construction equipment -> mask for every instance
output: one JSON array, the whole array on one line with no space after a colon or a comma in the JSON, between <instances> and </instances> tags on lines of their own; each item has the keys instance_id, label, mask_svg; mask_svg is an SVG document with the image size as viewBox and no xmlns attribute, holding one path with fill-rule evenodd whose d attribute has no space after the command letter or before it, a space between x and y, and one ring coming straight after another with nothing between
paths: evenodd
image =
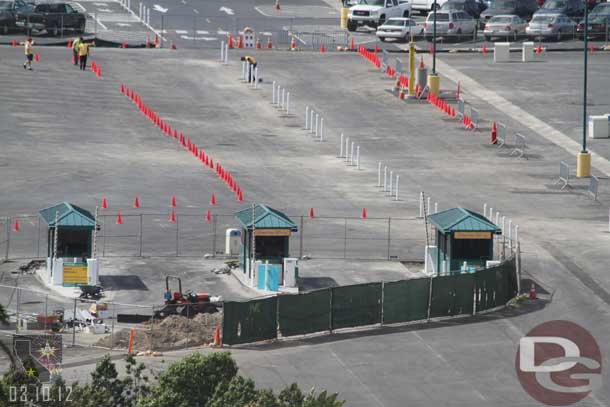
<instances>
[{"instance_id":1,"label":"construction equipment","mask_svg":"<svg viewBox=\"0 0 610 407\"><path fill-rule=\"evenodd\" d=\"M164 318L170 315L179 315L187 317L193 317L197 314L202 313L213 313L218 312L219 304L213 303L211 295L204 293L194 293L189 290L184 294L182 290L182 283L180 278L175 276L166 276L166 289L165 306L161 309L155 312L155 318ZM170 279L178 281L178 291L170 291Z\"/></svg>"}]
</instances>

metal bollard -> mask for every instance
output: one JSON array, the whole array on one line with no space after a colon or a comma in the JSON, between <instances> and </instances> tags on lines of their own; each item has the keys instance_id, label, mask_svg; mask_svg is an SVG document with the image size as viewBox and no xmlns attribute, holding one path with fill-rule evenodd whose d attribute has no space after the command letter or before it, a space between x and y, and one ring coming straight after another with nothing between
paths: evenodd
<instances>
[{"instance_id":1,"label":"metal bollard","mask_svg":"<svg viewBox=\"0 0 610 407\"><path fill-rule=\"evenodd\" d=\"M140 20L142 19L143 7L143 3L140 3L139 6L139 15L138 13ZM221 54L221 61L224 61L224 57L222 56L222 52ZM222 48L221 49L222 51Z\"/></svg>"},{"instance_id":2,"label":"metal bollard","mask_svg":"<svg viewBox=\"0 0 610 407\"><path fill-rule=\"evenodd\" d=\"M324 141L324 118L321 118L320 121L320 122L319 141L322 142Z\"/></svg>"},{"instance_id":3,"label":"metal bollard","mask_svg":"<svg viewBox=\"0 0 610 407\"><path fill-rule=\"evenodd\" d=\"M498 211L496 211L495 222L496 225L499 225L499 220L500 212Z\"/></svg>"},{"instance_id":4,"label":"metal bollard","mask_svg":"<svg viewBox=\"0 0 610 407\"><path fill-rule=\"evenodd\" d=\"M515 248L517 248L519 243L519 225L515 225L514 240L515 238Z\"/></svg>"},{"instance_id":5,"label":"metal bollard","mask_svg":"<svg viewBox=\"0 0 610 407\"><path fill-rule=\"evenodd\" d=\"M389 195L392 196L393 192L393 171L390 171L390 176L389 191Z\"/></svg>"},{"instance_id":6,"label":"metal bollard","mask_svg":"<svg viewBox=\"0 0 610 407\"><path fill-rule=\"evenodd\" d=\"M315 113L313 109L311 109L310 116L310 133L312 134L314 133L314 129L313 125L314 115Z\"/></svg>"},{"instance_id":7,"label":"metal bollard","mask_svg":"<svg viewBox=\"0 0 610 407\"><path fill-rule=\"evenodd\" d=\"M424 210L423 206L424 202L424 196L423 192L420 192L419 205L419 217L422 218L424 217Z\"/></svg>"},{"instance_id":8,"label":"metal bollard","mask_svg":"<svg viewBox=\"0 0 610 407\"><path fill-rule=\"evenodd\" d=\"M285 110L287 114L289 114L290 108L290 92L287 92L286 102L286 106Z\"/></svg>"},{"instance_id":9,"label":"metal bollard","mask_svg":"<svg viewBox=\"0 0 610 407\"><path fill-rule=\"evenodd\" d=\"M493 221L493 208L489 208L489 220L492 221Z\"/></svg>"},{"instance_id":10,"label":"metal bollard","mask_svg":"<svg viewBox=\"0 0 610 407\"><path fill-rule=\"evenodd\" d=\"M306 106L305 113L305 129L308 130L309 128L309 106Z\"/></svg>"},{"instance_id":11,"label":"metal bollard","mask_svg":"<svg viewBox=\"0 0 610 407\"><path fill-rule=\"evenodd\" d=\"M353 166L354 164L354 151L355 143L352 141L351 143L350 166Z\"/></svg>"},{"instance_id":12,"label":"metal bollard","mask_svg":"<svg viewBox=\"0 0 610 407\"><path fill-rule=\"evenodd\" d=\"M378 183L377 187L381 187L381 166L382 166L381 162L378 162Z\"/></svg>"},{"instance_id":13,"label":"metal bollard","mask_svg":"<svg viewBox=\"0 0 610 407\"><path fill-rule=\"evenodd\" d=\"M340 149L339 158L342 158L343 156L343 151L344 135L345 134L341 133L340 138Z\"/></svg>"},{"instance_id":14,"label":"metal bollard","mask_svg":"<svg viewBox=\"0 0 610 407\"><path fill-rule=\"evenodd\" d=\"M225 59L224 64L227 65L228 65L229 61L229 55L228 57L229 51L228 53L229 48L228 47L228 43L226 43L225 46Z\"/></svg>"},{"instance_id":15,"label":"metal bollard","mask_svg":"<svg viewBox=\"0 0 610 407\"><path fill-rule=\"evenodd\" d=\"M315 118L315 132L314 130L315 137L318 137L319 118L319 115L320 114L316 113Z\"/></svg>"},{"instance_id":16,"label":"metal bollard","mask_svg":"<svg viewBox=\"0 0 610 407\"><path fill-rule=\"evenodd\" d=\"M357 169L360 170L360 146L357 146L356 149L356 161Z\"/></svg>"},{"instance_id":17,"label":"metal bollard","mask_svg":"<svg viewBox=\"0 0 610 407\"><path fill-rule=\"evenodd\" d=\"M434 214L437 214L438 212L438 204L439 203L435 202L434 207Z\"/></svg>"},{"instance_id":18,"label":"metal bollard","mask_svg":"<svg viewBox=\"0 0 610 407\"><path fill-rule=\"evenodd\" d=\"M512 241L512 219L509 219L508 226L508 240L509 248L512 252L512 246L513 248Z\"/></svg>"},{"instance_id":19,"label":"metal bollard","mask_svg":"<svg viewBox=\"0 0 610 407\"><path fill-rule=\"evenodd\" d=\"M149 26L150 24L150 8L146 8L146 21Z\"/></svg>"},{"instance_id":20,"label":"metal bollard","mask_svg":"<svg viewBox=\"0 0 610 407\"><path fill-rule=\"evenodd\" d=\"M224 41L221 41L220 54L220 62L224 62ZM242 69L242 78L243 76L243 67Z\"/></svg>"},{"instance_id":21,"label":"metal bollard","mask_svg":"<svg viewBox=\"0 0 610 407\"><path fill-rule=\"evenodd\" d=\"M273 81L272 84L272 105L275 105L276 103L276 81ZM306 123L306 127L307 129L307 125ZM245 77L245 74L244 75Z\"/></svg>"},{"instance_id":22,"label":"metal bollard","mask_svg":"<svg viewBox=\"0 0 610 407\"><path fill-rule=\"evenodd\" d=\"M487 214L487 203L484 203L483 208L483 214L486 218Z\"/></svg>"},{"instance_id":23,"label":"metal bollard","mask_svg":"<svg viewBox=\"0 0 610 407\"><path fill-rule=\"evenodd\" d=\"M257 89L257 84L259 76L258 75L258 67L257 67L255 68L254 69L254 74L252 78L252 87L255 89Z\"/></svg>"},{"instance_id":24,"label":"metal bollard","mask_svg":"<svg viewBox=\"0 0 610 407\"><path fill-rule=\"evenodd\" d=\"M427 204L426 209L427 207L426 211L429 216L430 213L430 209L431 199L429 195L427 198L426 206Z\"/></svg>"},{"instance_id":25,"label":"metal bollard","mask_svg":"<svg viewBox=\"0 0 610 407\"><path fill-rule=\"evenodd\" d=\"M349 137L346 137L345 146L345 161L346 163L349 162Z\"/></svg>"},{"instance_id":26,"label":"metal bollard","mask_svg":"<svg viewBox=\"0 0 610 407\"><path fill-rule=\"evenodd\" d=\"M387 190L387 170L388 170L387 166L384 166L384 170L383 185L383 192L386 192Z\"/></svg>"},{"instance_id":27,"label":"metal bollard","mask_svg":"<svg viewBox=\"0 0 610 407\"><path fill-rule=\"evenodd\" d=\"M285 104L286 90L285 88L282 88L282 91L281 108L284 108Z\"/></svg>"},{"instance_id":28,"label":"metal bollard","mask_svg":"<svg viewBox=\"0 0 610 407\"><path fill-rule=\"evenodd\" d=\"M395 200L398 201L399 199L399 175L397 175L396 178L395 195Z\"/></svg>"}]
</instances>

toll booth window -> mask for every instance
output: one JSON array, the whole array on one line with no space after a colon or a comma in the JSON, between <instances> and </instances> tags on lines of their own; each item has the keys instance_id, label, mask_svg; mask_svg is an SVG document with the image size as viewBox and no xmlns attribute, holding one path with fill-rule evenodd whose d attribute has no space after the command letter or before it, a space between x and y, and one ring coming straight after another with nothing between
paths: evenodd
<instances>
[{"instance_id":1,"label":"toll booth window","mask_svg":"<svg viewBox=\"0 0 610 407\"><path fill-rule=\"evenodd\" d=\"M489 259L491 254L490 251L490 240L486 239L454 239L452 246L452 258L457 259Z\"/></svg>"},{"instance_id":2,"label":"toll booth window","mask_svg":"<svg viewBox=\"0 0 610 407\"><path fill-rule=\"evenodd\" d=\"M279 258L284 256L285 237L264 236L266 237L258 237L256 240L256 258Z\"/></svg>"},{"instance_id":3,"label":"toll booth window","mask_svg":"<svg viewBox=\"0 0 610 407\"><path fill-rule=\"evenodd\" d=\"M66 231L60 230L59 239L60 237L60 243L58 246L58 253L60 256L71 257L79 257L88 255L89 247L89 231Z\"/></svg>"}]
</instances>

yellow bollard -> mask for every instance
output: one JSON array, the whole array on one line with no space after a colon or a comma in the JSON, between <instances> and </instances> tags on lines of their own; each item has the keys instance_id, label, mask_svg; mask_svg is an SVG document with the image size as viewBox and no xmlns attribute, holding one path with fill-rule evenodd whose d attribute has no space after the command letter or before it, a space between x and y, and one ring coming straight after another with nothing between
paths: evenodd
<instances>
[{"instance_id":1,"label":"yellow bollard","mask_svg":"<svg viewBox=\"0 0 610 407\"><path fill-rule=\"evenodd\" d=\"M340 13L340 27L343 29L347 29L347 24L348 18L349 8L346 7L342 7Z\"/></svg>"},{"instance_id":2,"label":"yellow bollard","mask_svg":"<svg viewBox=\"0 0 610 407\"><path fill-rule=\"evenodd\" d=\"M428 77L428 86L430 94L437 96L439 95L440 81L440 77L436 74L429 74Z\"/></svg>"},{"instance_id":3,"label":"yellow bollard","mask_svg":"<svg viewBox=\"0 0 610 407\"><path fill-rule=\"evenodd\" d=\"M577 156L577 171L576 176L580 178L590 177L591 171L591 154L588 152L579 152Z\"/></svg>"},{"instance_id":4,"label":"yellow bollard","mask_svg":"<svg viewBox=\"0 0 610 407\"><path fill-rule=\"evenodd\" d=\"M408 86L407 98L413 98L417 95L414 94L415 82L415 59L416 55L415 50L415 43L413 42L413 38L411 35L411 40L409 43L408 67L409 71Z\"/></svg>"}]
</instances>

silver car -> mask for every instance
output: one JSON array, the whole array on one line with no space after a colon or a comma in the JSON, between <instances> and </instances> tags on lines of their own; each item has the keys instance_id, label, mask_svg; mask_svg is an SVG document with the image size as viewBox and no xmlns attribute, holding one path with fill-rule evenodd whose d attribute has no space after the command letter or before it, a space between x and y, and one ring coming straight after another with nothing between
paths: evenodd
<instances>
[{"instance_id":1,"label":"silver car","mask_svg":"<svg viewBox=\"0 0 610 407\"><path fill-rule=\"evenodd\" d=\"M519 36L525 34L525 30L527 22L517 15L497 15L488 20L484 25L484 35L486 40L489 41L493 38L509 39L514 40Z\"/></svg>"},{"instance_id":2,"label":"silver car","mask_svg":"<svg viewBox=\"0 0 610 407\"><path fill-rule=\"evenodd\" d=\"M553 39L560 40L563 35L573 35L576 30L576 23L565 14L535 14L526 28L526 33L529 38L533 40L542 39Z\"/></svg>"},{"instance_id":3,"label":"silver car","mask_svg":"<svg viewBox=\"0 0 610 407\"><path fill-rule=\"evenodd\" d=\"M459 38L464 35L472 35L476 30L477 24L475 19L464 11L449 11L447 12L441 11L436 12L436 32L438 36L445 36L451 38ZM432 11L428 16L424 25L424 28L426 39L431 40L434 28L433 25L434 14Z\"/></svg>"}]
</instances>

